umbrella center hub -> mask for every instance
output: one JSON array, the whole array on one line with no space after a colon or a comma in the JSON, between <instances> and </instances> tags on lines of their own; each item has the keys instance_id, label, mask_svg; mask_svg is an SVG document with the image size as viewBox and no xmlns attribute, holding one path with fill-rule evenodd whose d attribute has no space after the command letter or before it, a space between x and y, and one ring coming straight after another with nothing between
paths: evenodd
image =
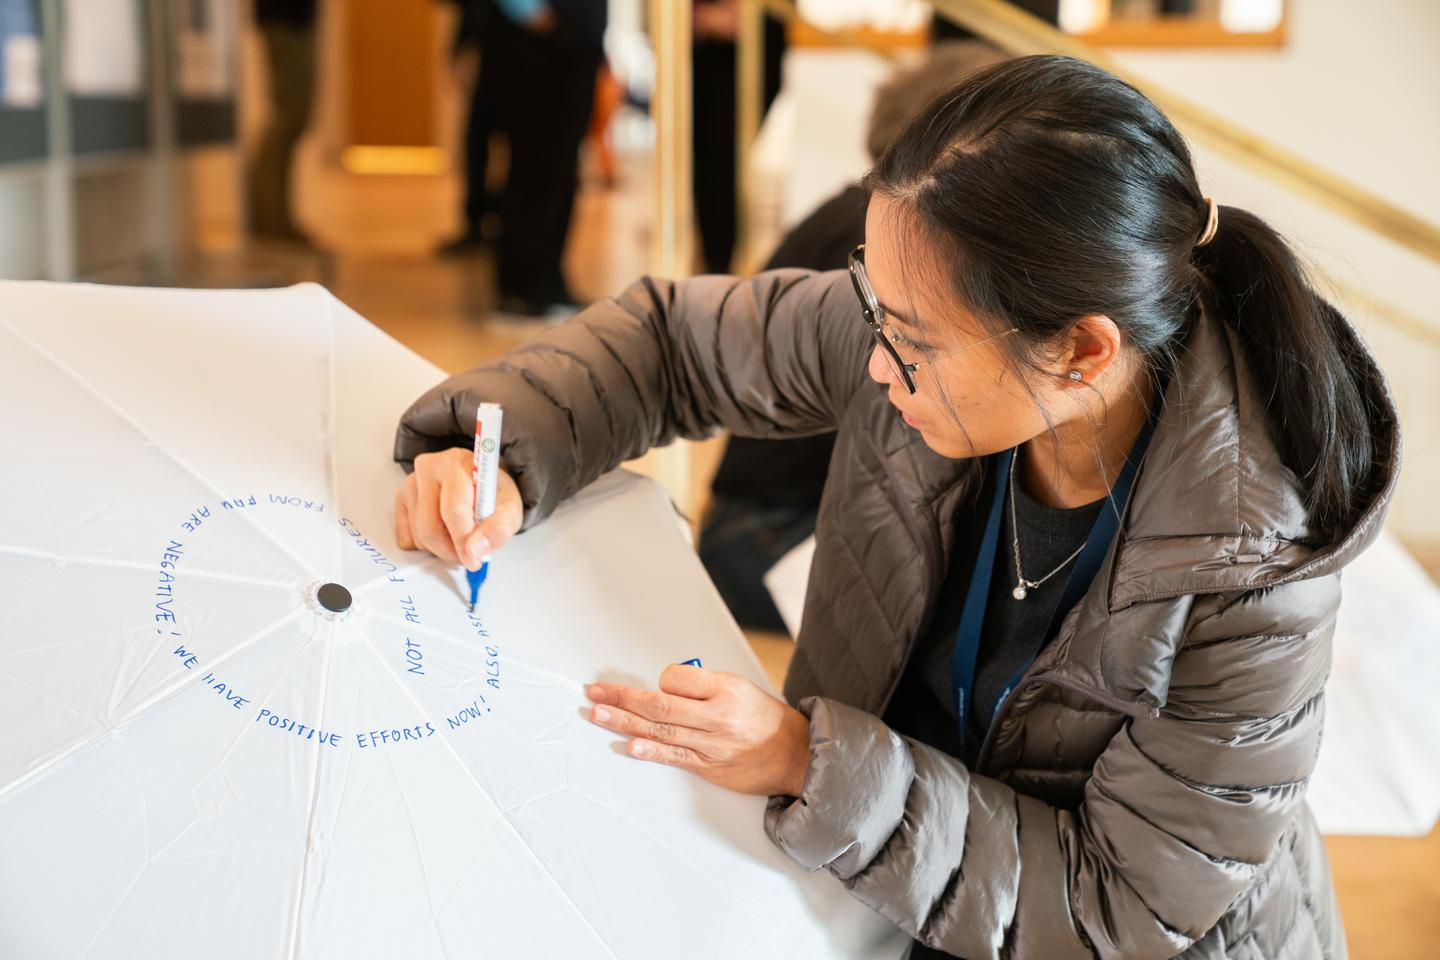
<instances>
[{"instance_id":1,"label":"umbrella center hub","mask_svg":"<svg viewBox=\"0 0 1440 960\"><path fill-rule=\"evenodd\" d=\"M325 609L333 613L343 613L349 610L353 602L353 597L347 588L339 584L331 582L321 585L316 592L316 601Z\"/></svg>"}]
</instances>

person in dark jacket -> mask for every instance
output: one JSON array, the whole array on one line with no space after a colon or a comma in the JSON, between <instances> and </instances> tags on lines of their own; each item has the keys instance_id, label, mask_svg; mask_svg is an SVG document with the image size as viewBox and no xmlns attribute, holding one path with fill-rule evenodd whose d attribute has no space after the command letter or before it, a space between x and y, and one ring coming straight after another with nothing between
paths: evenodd
<instances>
[{"instance_id":1,"label":"person in dark jacket","mask_svg":"<svg viewBox=\"0 0 1440 960\"><path fill-rule=\"evenodd\" d=\"M414 402L397 429L395 458L414 469L395 496L398 541L470 567L604 472L653 445L722 428L757 437L839 432L820 513L801 633L781 701L740 676L679 664L662 671L657 690L591 683L591 720L623 737L632 758L676 766L732 790L769 796L763 826L772 841L805 869L824 869L919 942L911 955L993 960L1344 958L1347 949L1322 841L1304 798L1320 743L1342 569L1378 535L1401 464L1397 413L1381 372L1351 326L1312 286L1287 243L1258 216L1204 196L1185 140L1147 97L1097 66L1041 55L990 66L934 102L883 155L869 175L866 240L844 272L773 271L750 278L645 279L505 358L447 379ZM504 476L496 515L475 525L469 431L479 401L505 405Z\"/></svg>"},{"instance_id":2,"label":"person in dark jacket","mask_svg":"<svg viewBox=\"0 0 1440 960\"><path fill-rule=\"evenodd\" d=\"M932 43L942 44L960 40L976 40L980 39L974 32L951 21L937 12L933 18L930 31ZM1060 0L1007 0L1010 4L1052 26L1058 27L1060 15Z\"/></svg>"},{"instance_id":3,"label":"person in dark jacket","mask_svg":"<svg viewBox=\"0 0 1440 960\"><path fill-rule=\"evenodd\" d=\"M441 254L464 254L476 251L487 242L486 218L495 212L487 181L491 135L501 131L498 121L503 79L493 70L485 70L487 60L494 58L486 52L487 25L495 14L494 0L453 0L458 8L458 18L451 50L452 58L457 67L472 59L477 60L473 81L469 88L464 134L464 194L462 204L463 225L460 234L441 246Z\"/></svg>"},{"instance_id":4,"label":"person in dark jacket","mask_svg":"<svg viewBox=\"0 0 1440 960\"><path fill-rule=\"evenodd\" d=\"M267 124L249 171L250 230L263 238L309 242L295 224L291 188L294 151L310 120L315 86L317 0L256 0L253 13L264 45L268 78L270 111Z\"/></svg>"},{"instance_id":5,"label":"person in dark jacket","mask_svg":"<svg viewBox=\"0 0 1440 960\"><path fill-rule=\"evenodd\" d=\"M607 20L605 0L494 0L494 9L484 27L480 86L498 98L493 120L508 134L510 154L506 181L500 201L501 232L497 247L497 273L500 310L513 314L539 316L573 310L575 303L561 268L578 182L578 154L593 108L596 75L603 57L602 43Z\"/></svg>"},{"instance_id":6,"label":"person in dark jacket","mask_svg":"<svg viewBox=\"0 0 1440 960\"><path fill-rule=\"evenodd\" d=\"M711 499L699 537L699 555L719 592L740 626L778 632L786 629L764 582L764 574L787 553L813 534L835 434L825 433L810 437L779 440L730 437L711 486ZM958 41L937 45L920 64L899 71L877 90L865 142L873 162L913 118L938 95L973 70L1004 58L993 46L977 41ZM859 184L851 184L826 201L787 234L768 261L765 270L789 267L822 270L845 268L850 252L863 241L868 194Z\"/></svg>"},{"instance_id":7,"label":"person in dark jacket","mask_svg":"<svg viewBox=\"0 0 1440 960\"><path fill-rule=\"evenodd\" d=\"M737 236L737 114L736 45L740 17L738 0L693 0L692 7L692 185L702 264L708 272L725 273L730 270ZM784 25L773 16L763 17L762 117L780 92L786 40Z\"/></svg>"}]
</instances>

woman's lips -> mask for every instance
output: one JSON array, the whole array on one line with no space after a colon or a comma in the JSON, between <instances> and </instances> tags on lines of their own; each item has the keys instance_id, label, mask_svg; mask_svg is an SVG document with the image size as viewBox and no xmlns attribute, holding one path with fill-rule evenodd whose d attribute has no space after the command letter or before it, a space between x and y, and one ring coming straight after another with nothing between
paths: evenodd
<instances>
[{"instance_id":1,"label":"woman's lips","mask_svg":"<svg viewBox=\"0 0 1440 960\"><path fill-rule=\"evenodd\" d=\"M913 416L903 409L894 394L886 397L891 404L901 416L905 423L915 429L921 429L924 425L925 421Z\"/></svg>"}]
</instances>

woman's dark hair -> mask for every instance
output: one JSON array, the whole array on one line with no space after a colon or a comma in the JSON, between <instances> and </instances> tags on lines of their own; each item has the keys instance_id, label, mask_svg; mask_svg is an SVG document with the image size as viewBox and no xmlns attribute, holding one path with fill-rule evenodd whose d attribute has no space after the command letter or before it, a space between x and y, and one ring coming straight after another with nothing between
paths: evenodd
<instances>
[{"instance_id":1,"label":"woman's dark hair","mask_svg":"<svg viewBox=\"0 0 1440 960\"><path fill-rule=\"evenodd\" d=\"M1340 314L1312 289L1294 252L1266 222L1240 208L1219 207L1218 230L1210 244L1197 248L1209 215L1187 145L1161 111L1134 87L1095 66L1065 56L1020 57L979 71L930 105L883 154L864 182L868 189L895 202L949 268L948 282L958 300L990 327L1019 327L1022 335L1001 340L1016 365L1033 364L1038 352L1087 314L1108 315L1156 371L1167 366L1201 303L1229 323L1244 346L1254 382L1270 386L1267 422L1285 464L1302 480L1314 533L1332 535L1354 519L1371 466L1372 450L1364 391L1346 360L1353 341Z\"/></svg>"}]
</instances>

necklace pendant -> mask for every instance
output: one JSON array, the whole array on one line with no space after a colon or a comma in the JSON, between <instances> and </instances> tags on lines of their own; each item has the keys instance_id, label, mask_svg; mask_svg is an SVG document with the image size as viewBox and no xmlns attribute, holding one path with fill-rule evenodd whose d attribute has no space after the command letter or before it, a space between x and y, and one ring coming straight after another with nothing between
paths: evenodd
<instances>
[{"instance_id":1,"label":"necklace pendant","mask_svg":"<svg viewBox=\"0 0 1440 960\"><path fill-rule=\"evenodd\" d=\"M1022 583L1016 586L1012 592L1012 596L1017 600L1022 600L1026 598L1028 590L1025 584Z\"/></svg>"}]
</instances>

